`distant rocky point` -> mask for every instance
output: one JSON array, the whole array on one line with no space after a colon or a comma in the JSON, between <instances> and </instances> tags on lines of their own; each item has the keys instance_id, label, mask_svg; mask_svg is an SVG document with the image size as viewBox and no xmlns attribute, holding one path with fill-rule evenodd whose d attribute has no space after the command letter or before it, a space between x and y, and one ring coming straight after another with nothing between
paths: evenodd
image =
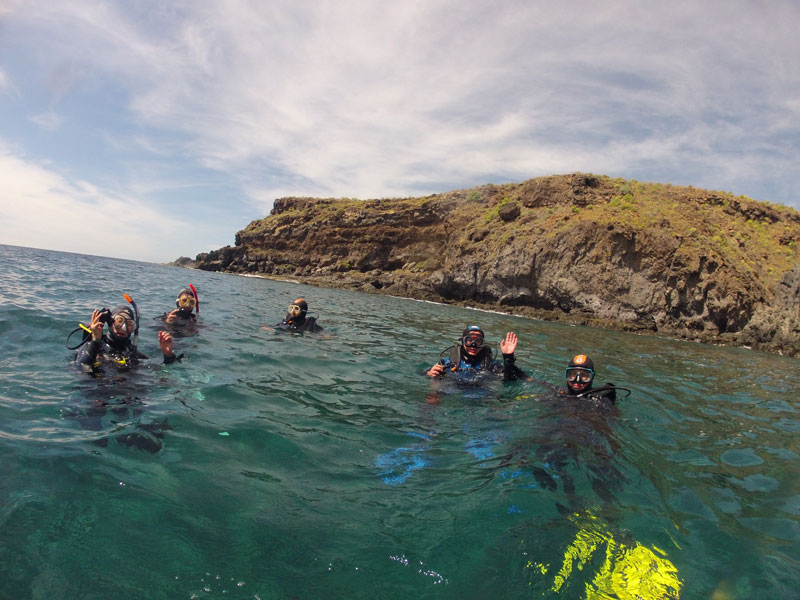
<instances>
[{"instance_id":1,"label":"distant rocky point","mask_svg":"<svg viewBox=\"0 0 800 600\"><path fill-rule=\"evenodd\" d=\"M461 304L540 318L631 331L645 331L708 342L742 345L795 356L800 352L800 212L724 192L626 180L581 173L538 178L515 184L491 185L416 198L369 200L297 198L278 198L269 216L253 222L235 236L235 246L199 254L194 261L181 256L174 264L207 270L293 278L309 284Z\"/></svg>"},{"instance_id":2,"label":"distant rocky point","mask_svg":"<svg viewBox=\"0 0 800 600\"><path fill-rule=\"evenodd\" d=\"M189 257L182 256L177 259L167 264L174 266L185 267L192 267L195 265L195 261Z\"/></svg>"}]
</instances>

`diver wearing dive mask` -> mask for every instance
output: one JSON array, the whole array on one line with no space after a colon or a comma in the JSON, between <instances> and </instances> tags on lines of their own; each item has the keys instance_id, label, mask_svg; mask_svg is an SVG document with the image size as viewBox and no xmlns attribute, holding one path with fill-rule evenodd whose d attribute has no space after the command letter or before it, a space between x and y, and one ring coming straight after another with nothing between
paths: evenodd
<instances>
[{"instance_id":1,"label":"diver wearing dive mask","mask_svg":"<svg viewBox=\"0 0 800 600\"><path fill-rule=\"evenodd\" d=\"M89 326L80 325L89 335L80 346L75 361L81 368L94 374L99 373L104 364L109 364L119 370L131 369L139 360L149 358L137 349L139 322L138 310L132 300L129 300L133 307L119 306L113 310L106 308L93 311ZM173 349L173 340L169 333L162 331L158 334L159 344L164 357L164 363L170 363L182 357L175 357ZM107 333L103 332L106 323L108 327Z\"/></svg>"},{"instance_id":2,"label":"diver wearing dive mask","mask_svg":"<svg viewBox=\"0 0 800 600\"><path fill-rule=\"evenodd\" d=\"M323 331L323 327L317 323L316 317L308 316L308 303L302 298L298 298L288 306L286 315L282 321L274 326L278 330L296 332L318 332Z\"/></svg>"},{"instance_id":3,"label":"diver wearing dive mask","mask_svg":"<svg viewBox=\"0 0 800 600\"><path fill-rule=\"evenodd\" d=\"M196 289L191 283L190 287L180 290L176 299L176 308L168 313L164 313L159 319L169 324L186 324L196 322L199 311L199 300Z\"/></svg>"},{"instance_id":4,"label":"diver wearing dive mask","mask_svg":"<svg viewBox=\"0 0 800 600\"><path fill-rule=\"evenodd\" d=\"M567 395L577 397L588 397L596 399L604 399L608 400L613 404L616 400L616 390L613 383L606 383L603 387L594 389L592 385L595 375L593 360L584 354L578 354L572 358L565 371L565 376L567 384L566 390L562 391Z\"/></svg>"},{"instance_id":5,"label":"diver wearing dive mask","mask_svg":"<svg viewBox=\"0 0 800 600\"><path fill-rule=\"evenodd\" d=\"M490 348L484 344L484 332L478 325L469 325L463 332L458 345L454 345L442 352L448 354L442 358L425 373L429 376L436 377L451 373L477 372L484 371L503 375L503 380L510 381L527 377L522 370L516 367L514 354L518 343L518 337L512 332L508 332L500 345L503 358L502 364L495 359Z\"/></svg>"}]
</instances>

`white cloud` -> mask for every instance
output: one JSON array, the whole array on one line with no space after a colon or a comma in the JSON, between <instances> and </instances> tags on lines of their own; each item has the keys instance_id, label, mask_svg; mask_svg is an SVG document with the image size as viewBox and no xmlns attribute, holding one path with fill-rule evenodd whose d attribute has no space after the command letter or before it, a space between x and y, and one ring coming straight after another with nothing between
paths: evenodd
<instances>
[{"instance_id":1,"label":"white cloud","mask_svg":"<svg viewBox=\"0 0 800 600\"><path fill-rule=\"evenodd\" d=\"M794 97L800 85L792 57L784 52L797 46L792 33L772 27L798 11L785 7L766 19L759 8L740 7L734 16L725 5L658 9L624 1L585 15L573 10L543 11L522 3L486 9L483 4L443 3L375 5L354 1L279 9L242 4L212 6L190 14L174 28L173 46L152 50L172 70L168 78L153 79L132 106L148 122L179 128L192 138L200 160L212 168L238 171L250 179L265 171L280 171L334 195L380 196L407 193L411 181L415 187L502 173L518 179L549 172L575 170L578 163L623 174L643 159L648 165L702 161L723 174L740 170L714 164L731 157L717 154L715 145L744 150L751 162L759 162L744 145L764 136L753 115L774 123L780 109L767 102L755 114L749 108L771 97ZM646 157L633 153L646 148L654 153Z\"/></svg>"},{"instance_id":2,"label":"white cloud","mask_svg":"<svg viewBox=\"0 0 800 600\"><path fill-rule=\"evenodd\" d=\"M116 196L104 192L87 181L71 181L48 167L37 164L15 155L0 143L0 181L4 181L0 199L0 238L5 244L64 250L80 253L119 257L130 257L133 250L141 260L164 261L174 258L175 249L172 240L183 233L185 226L167 214L152 209L133 198Z\"/></svg>"},{"instance_id":3,"label":"white cloud","mask_svg":"<svg viewBox=\"0 0 800 600\"><path fill-rule=\"evenodd\" d=\"M800 39L793 30L800 17L800 7L792 3L749 4L718 1L656 5L629 0L572 3L558 7L518 0L500 3L442 1L382 3L347 0L302 3L192 2L145 5L64 0L57 3L26 3L4 17L36 42L26 49L38 62L53 104L77 92L103 101L102 89L122 90L125 106L97 106L119 114L135 128L130 135L109 131L106 146L117 152L137 150L120 168L139 174L121 195L150 194L156 187L180 189L188 180L164 170L164 162L185 162L226 174L246 191L255 210L267 211L274 198L284 195L383 197L435 192L484 182L519 181L534 176L579 170L722 189L771 200L770 189L791 203L800 134L798 116ZM63 131L73 115L59 104ZM7 79L0 70L0 91Z\"/></svg>"},{"instance_id":4,"label":"white cloud","mask_svg":"<svg viewBox=\"0 0 800 600\"><path fill-rule=\"evenodd\" d=\"M0 97L7 95L16 98L20 97L20 92L14 84L7 72L3 70L2 66L0 66ZM2 14L1 9L0 11L0 17Z\"/></svg>"},{"instance_id":5,"label":"white cloud","mask_svg":"<svg viewBox=\"0 0 800 600\"><path fill-rule=\"evenodd\" d=\"M62 123L62 119L59 115L52 111L31 116L30 120L43 130L50 131L54 131L58 129Z\"/></svg>"}]
</instances>

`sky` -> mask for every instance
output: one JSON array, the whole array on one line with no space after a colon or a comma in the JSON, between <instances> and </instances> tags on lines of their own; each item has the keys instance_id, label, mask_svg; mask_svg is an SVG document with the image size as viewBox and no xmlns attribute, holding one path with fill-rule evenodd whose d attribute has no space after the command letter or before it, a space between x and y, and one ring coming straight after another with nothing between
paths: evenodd
<instances>
[{"instance_id":1,"label":"sky","mask_svg":"<svg viewBox=\"0 0 800 600\"><path fill-rule=\"evenodd\" d=\"M236 232L270 212L274 199L287 196L382 198L420 196L491 183L519 182L538 176L579 172L712 189L800 208L800 3L795 1L501 0L393 0L252 0L0 0L0 243L164 263L233 243Z\"/></svg>"}]
</instances>

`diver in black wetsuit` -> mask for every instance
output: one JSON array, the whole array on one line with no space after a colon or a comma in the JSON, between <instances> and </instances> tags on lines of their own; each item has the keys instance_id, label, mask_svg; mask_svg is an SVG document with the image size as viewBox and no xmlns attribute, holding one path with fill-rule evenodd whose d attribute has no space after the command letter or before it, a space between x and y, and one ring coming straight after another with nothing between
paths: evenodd
<instances>
[{"instance_id":1,"label":"diver in black wetsuit","mask_svg":"<svg viewBox=\"0 0 800 600\"><path fill-rule=\"evenodd\" d=\"M574 469L580 468L585 471L597 496L606 503L613 503L615 493L625 479L617 467L615 459L620 447L614 435L614 422L619 416L615 393L620 390L629 394L630 390L615 387L611 382L597 388L591 388L595 374L593 361L586 355L580 354L573 357L565 370L567 388L558 388L544 382L539 382L552 387L556 393L539 397L538 402L544 410L531 428L531 439L518 442L506 460L510 461L521 454L526 455L534 447L532 473L543 489L556 490L560 482L567 497L568 507L558 506L568 513L577 511L580 502L576 495ZM527 456L522 462L529 465L531 457Z\"/></svg>"},{"instance_id":2,"label":"diver in black wetsuit","mask_svg":"<svg viewBox=\"0 0 800 600\"><path fill-rule=\"evenodd\" d=\"M559 390L561 394L570 396L598 401L606 401L612 404L616 403L616 389L613 383L607 383L597 389L591 387L595 374L593 360L586 355L580 354L572 358L566 369L565 374L567 385L566 389Z\"/></svg>"},{"instance_id":3,"label":"diver in black wetsuit","mask_svg":"<svg viewBox=\"0 0 800 600\"><path fill-rule=\"evenodd\" d=\"M275 329L280 331L299 332L322 332L324 328L317 323L316 317L307 316L308 308L307 302L303 298L299 298L288 306L287 314L281 322L275 325Z\"/></svg>"},{"instance_id":4,"label":"diver in black wetsuit","mask_svg":"<svg viewBox=\"0 0 800 600\"><path fill-rule=\"evenodd\" d=\"M81 347L76 357L76 362L82 369L95 375L100 373L104 365L110 365L119 370L131 369L141 359L149 358L137 349L135 340L131 342L131 337L137 335L138 327L134 311L126 306L118 306L113 311L94 309L88 329L92 339ZM181 358L174 354L172 336L165 330L158 333L159 344L166 364L172 363ZM102 333L105 323L109 323L109 329L107 334Z\"/></svg>"},{"instance_id":5,"label":"diver in black wetsuit","mask_svg":"<svg viewBox=\"0 0 800 600\"><path fill-rule=\"evenodd\" d=\"M452 373L474 373L485 372L502 375L504 381L512 381L526 377L525 373L515 365L515 358L514 353L518 343L518 337L512 332L508 332L500 347L503 357L502 364L495 360L490 348L484 345L484 332L478 325L469 325L464 331L460 340L460 344L451 348L449 355L444 357L425 373L430 377L437 377Z\"/></svg>"},{"instance_id":6,"label":"diver in black wetsuit","mask_svg":"<svg viewBox=\"0 0 800 600\"><path fill-rule=\"evenodd\" d=\"M80 325L86 334L76 357L76 364L83 370L98 378L106 366L118 372L128 371L138 365L139 361L148 357L137 349L139 322L138 309L130 297L126 297L133 307L121 306L112 311L108 309L94 310L89 326ZM92 403L84 409L72 411L72 416L76 418L84 429L99 431L103 429L102 421L109 409L116 415L123 418L138 417L142 412L143 401L136 394L135 382L128 380L124 395L117 396L118 378L103 379L107 386L111 386L110 394L103 392L101 388L93 389L89 394ZM165 419L161 422L147 423L137 423L134 430L116 436L118 443L155 453L161 449L164 431L172 428ZM164 363L168 364L181 359L183 355L175 356L172 337L167 331L160 331L158 337ZM105 448L109 438L100 438L92 442ZM108 333L104 335L103 330L107 322L109 326Z\"/></svg>"},{"instance_id":7,"label":"diver in black wetsuit","mask_svg":"<svg viewBox=\"0 0 800 600\"><path fill-rule=\"evenodd\" d=\"M199 314L199 300L195 287L190 284L191 289L185 288L180 291L176 299L176 308L168 313L156 318L171 325L184 325L196 323L197 319L195 312Z\"/></svg>"}]
</instances>

